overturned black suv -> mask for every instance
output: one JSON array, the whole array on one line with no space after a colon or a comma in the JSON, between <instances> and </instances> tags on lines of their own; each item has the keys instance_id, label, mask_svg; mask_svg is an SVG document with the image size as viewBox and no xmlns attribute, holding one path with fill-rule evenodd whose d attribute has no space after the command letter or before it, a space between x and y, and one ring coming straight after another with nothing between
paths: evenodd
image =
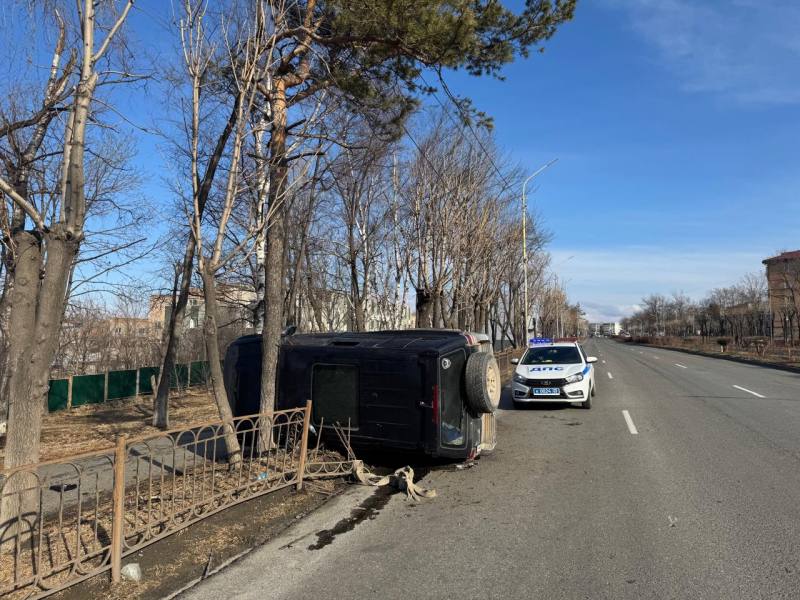
<instances>
[{"instance_id":1,"label":"overturned black suv","mask_svg":"<svg viewBox=\"0 0 800 600\"><path fill-rule=\"evenodd\" d=\"M487 337L453 330L414 330L355 333L304 334L285 337L280 348L278 366L278 410L303 406L308 399L312 400L312 422L316 428L337 425L350 429L352 445L416 451L439 457L465 459L494 448L496 442L494 413L499 403L501 388L500 372ZM234 415L241 416L257 413L259 409L262 349L261 335L241 337L230 345L225 358L225 384Z\"/></svg>"}]
</instances>

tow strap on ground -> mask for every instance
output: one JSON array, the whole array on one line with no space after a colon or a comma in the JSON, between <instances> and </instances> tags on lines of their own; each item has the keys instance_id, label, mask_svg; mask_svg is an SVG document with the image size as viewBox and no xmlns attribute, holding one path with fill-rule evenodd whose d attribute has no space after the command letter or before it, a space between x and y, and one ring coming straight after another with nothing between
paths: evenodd
<instances>
[{"instance_id":1,"label":"tow strap on ground","mask_svg":"<svg viewBox=\"0 0 800 600\"><path fill-rule=\"evenodd\" d=\"M419 501L423 498L433 498L437 495L435 490L422 487L414 482L414 470L409 466L403 467L397 470L393 473L385 476L381 476L371 473L361 460L353 460L353 473L360 483L377 487L391 485L401 491L405 491L408 499Z\"/></svg>"}]
</instances>

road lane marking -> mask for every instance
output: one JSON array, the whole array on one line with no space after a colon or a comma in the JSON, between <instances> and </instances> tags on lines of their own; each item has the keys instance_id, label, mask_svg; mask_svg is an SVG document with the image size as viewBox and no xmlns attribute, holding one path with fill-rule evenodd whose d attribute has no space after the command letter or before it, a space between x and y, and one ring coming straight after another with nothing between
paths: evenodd
<instances>
[{"instance_id":1,"label":"road lane marking","mask_svg":"<svg viewBox=\"0 0 800 600\"><path fill-rule=\"evenodd\" d=\"M633 435L638 435L638 431L628 411L629 410L622 410L623 415L630 433Z\"/></svg>"},{"instance_id":2,"label":"road lane marking","mask_svg":"<svg viewBox=\"0 0 800 600\"><path fill-rule=\"evenodd\" d=\"M609 379L613 379L613 374L612 376L611 372L607 372L608 377Z\"/></svg>"},{"instance_id":3,"label":"road lane marking","mask_svg":"<svg viewBox=\"0 0 800 600\"><path fill-rule=\"evenodd\" d=\"M660 359L660 357L656 355L654 355L652 356L656 359Z\"/></svg>"},{"instance_id":4,"label":"road lane marking","mask_svg":"<svg viewBox=\"0 0 800 600\"><path fill-rule=\"evenodd\" d=\"M740 390L748 393L760 398L765 398L765 396L753 391L743 387L737 385L733 385L733 387Z\"/></svg>"},{"instance_id":5,"label":"road lane marking","mask_svg":"<svg viewBox=\"0 0 800 600\"><path fill-rule=\"evenodd\" d=\"M605 364L606 364L606 360L602 360L602 363Z\"/></svg>"},{"instance_id":6,"label":"road lane marking","mask_svg":"<svg viewBox=\"0 0 800 600\"><path fill-rule=\"evenodd\" d=\"M681 364L677 363L675 363L675 366L681 368L686 369L689 368Z\"/></svg>"}]
</instances>

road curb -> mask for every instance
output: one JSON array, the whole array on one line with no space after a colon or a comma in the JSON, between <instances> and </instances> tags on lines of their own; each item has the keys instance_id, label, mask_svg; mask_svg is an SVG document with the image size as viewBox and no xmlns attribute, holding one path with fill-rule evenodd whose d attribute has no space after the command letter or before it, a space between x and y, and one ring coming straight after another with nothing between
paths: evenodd
<instances>
[{"instance_id":1,"label":"road curb","mask_svg":"<svg viewBox=\"0 0 800 600\"><path fill-rule=\"evenodd\" d=\"M693 355L719 359L742 364L771 368L797 374L800 374L800 367L760 360L756 360L735 356L727 356L689 349L670 346L661 346L649 344L642 344L633 342L627 343L619 342L625 345L632 345L656 349L662 349L675 351Z\"/></svg>"},{"instance_id":2,"label":"road curb","mask_svg":"<svg viewBox=\"0 0 800 600\"><path fill-rule=\"evenodd\" d=\"M348 515L370 496L376 493L376 488L366 486L354 485L342 492L330 498L321 506L296 521L276 536L263 543L252 546L219 564L202 576L191 581L179 589L164 597L163 600L172 600L182 597L217 574L257 552L276 552L289 547L311 538L321 530L330 529L345 516Z\"/></svg>"}]
</instances>

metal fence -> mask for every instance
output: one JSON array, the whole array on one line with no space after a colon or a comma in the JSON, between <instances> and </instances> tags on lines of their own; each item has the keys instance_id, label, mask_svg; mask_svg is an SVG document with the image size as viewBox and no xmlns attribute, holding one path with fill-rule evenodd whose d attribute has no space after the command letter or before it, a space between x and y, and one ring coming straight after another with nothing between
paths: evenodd
<instances>
[{"instance_id":1,"label":"metal fence","mask_svg":"<svg viewBox=\"0 0 800 600\"><path fill-rule=\"evenodd\" d=\"M512 358L520 358L525 349L510 348L494 354L496 360L501 373L504 378L510 376L514 366L511 362Z\"/></svg>"},{"instance_id":2,"label":"metal fence","mask_svg":"<svg viewBox=\"0 0 800 600\"><path fill-rule=\"evenodd\" d=\"M122 557L230 506L290 485L301 488L306 470L311 402L305 408L252 415L227 422L216 420L151 436L128 439L121 435L114 449L80 455L68 461L49 461L0 473L0 597L29 598L46 596L111 568L113 581L118 581ZM236 438L242 452L235 456L227 444Z\"/></svg>"},{"instance_id":3,"label":"metal fence","mask_svg":"<svg viewBox=\"0 0 800 600\"><path fill-rule=\"evenodd\" d=\"M142 367L137 369L121 370L89 375L78 375L50 380L47 402L49 412L52 412L86 404L96 404L108 401L153 394L151 379L159 377L160 367ZM177 364L170 375L170 389L184 389L192 386L205 385L208 379L209 369L207 361L197 361L184 364Z\"/></svg>"}]
</instances>

